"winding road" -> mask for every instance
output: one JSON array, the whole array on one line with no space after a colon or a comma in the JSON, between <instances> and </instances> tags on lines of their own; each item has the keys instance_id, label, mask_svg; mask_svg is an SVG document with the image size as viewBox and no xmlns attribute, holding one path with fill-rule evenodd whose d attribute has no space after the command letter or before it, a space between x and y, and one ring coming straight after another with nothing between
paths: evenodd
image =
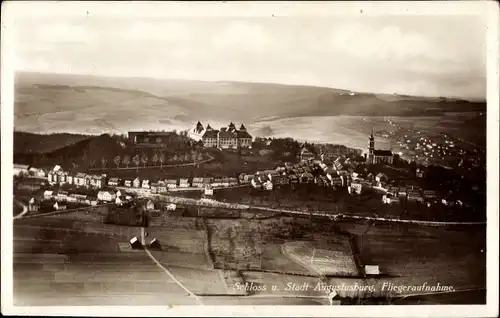
<instances>
[{"instance_id":1,"label":"winding road","mask_svg":"<svg viewBox=\"0 0 500 318\"><path fill-rule=\"evenodd\" d=\"M21 218L28 213L28 206L25 205L25 204L18 200L14 199L14 203L20 205L22 208L23 209L21 213L15 216L14 215L14 219L18 219Z\"/></svg>"}]
</instances>

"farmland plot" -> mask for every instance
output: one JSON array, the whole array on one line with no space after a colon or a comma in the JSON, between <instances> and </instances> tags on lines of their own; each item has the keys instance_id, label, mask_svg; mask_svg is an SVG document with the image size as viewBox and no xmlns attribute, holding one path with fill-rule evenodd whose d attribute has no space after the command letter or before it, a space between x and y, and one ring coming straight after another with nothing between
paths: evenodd
<instances>
[{"instance_id":1,"label":"farmland plot","mask_svg":"<svg viewBox=\"0 0 500 318\"><path fill-rule=\"evenodd\" d=\"M405 284L442 284L451 285L456 289L478 288L485 287L486 281L486 243L484 226L439 228L433 227L423 227L411 225L399 226L392 224L376 224L370 227L362 222L351 222L347 223L339 222L339 226L356 235L366 233L360 241L360 257L363 264L379 265L381 273L395 276L393 279Z\"/></svg>"},{"instance_id":2,"label":"farmland plot","mask_svg":"<svg viewBox=\"0 0 500 318\"><path fill-rule=\"evenodd\" d=\"M316 273L320 275L351 276L356 276L359 274L351 252L348 248L344 248L341 246L328 249L315 248L314 245L308 242L291 242L283 244L283 252L293 260L304 266L306 266Z\"/></svg>"},{"instance_id":3,"label":"farmland plot","mask_svg":"<svg viewBox=\"0 0 500 318\"><path fill-rule=\"evenodd\" d=\"M290 260L287 256L282 253L281 248L281 244L277 243L267 243L264 245L262 245L262 270L268 270L287 273L298 274L311 275L316 273L311 273L308 269L295 262Z\"/></svg>"}]
</instances>

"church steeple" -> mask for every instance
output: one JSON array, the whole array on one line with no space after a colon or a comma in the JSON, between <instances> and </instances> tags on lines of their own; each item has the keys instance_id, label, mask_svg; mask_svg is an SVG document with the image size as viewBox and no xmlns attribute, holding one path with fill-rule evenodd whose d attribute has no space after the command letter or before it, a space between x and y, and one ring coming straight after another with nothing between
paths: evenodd
<instances>
[{"instance_id":1,"label":"church steeple","mask_svg":"<svg viewBox=\"0 0 500 318\"><path fill-rule=\"evenodd\" d=\"M373 132L373 128L372 126L372 131L370 136L369 139L369 144L367 160L368 163L373 163L374 159L375 142Z\"/></svg>"}]
</instances>

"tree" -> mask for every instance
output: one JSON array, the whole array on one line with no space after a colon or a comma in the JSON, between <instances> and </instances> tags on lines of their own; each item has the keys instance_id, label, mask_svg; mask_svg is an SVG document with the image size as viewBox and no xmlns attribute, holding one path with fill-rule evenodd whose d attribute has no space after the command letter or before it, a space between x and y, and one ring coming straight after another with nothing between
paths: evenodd
<instances>
[{"instance_id":1,"label":"tree","mask_svg":"<svg viewBox=\"0 0 500 318\"><path fill-rule=\"evenodd\" d=\"M160 152L158 159L158 160L160 163L162 169L163 164L165 161L165 156L163 152Z\"/></svg>"},{"instance_id":2,"label":"tree","mask_svg":"<svg viewBox=\"0 0 500 318\"><path fill-rule=\"evenodd\" d=\"M133 162L136 166L136 170L138 170L138 167L141 161L138 154L136 154L133 158L132 160Z\"/></svg>"},{"instance_id":3,"label":"tree","mask_svg":"<svg viewBox=\"0 0 500 318\"><path fill-rule=\"evenodd\" d=\"M184 156L184 161L187 162L190 160L190 156L187 152Z\"/></svg>"},{"instance_id":4,"label":"tree","mask_svg":"<svg viewBox=\"0 0 500 318\"><path fill-rule=\"evenodd\" d=\"M119 165L121 161L121 159L119 155L115 156L113 160L117 167L118 169L119 167Z\"/></svg>"},{"instance_id":5,"label":"tree","mask_svg":"<svg viewBox=\"0 0 500 318\"><path fill-rule=\"evenodd\" d=\"M89 161L89 166L91 167L95 167L96 165L96 161L92 159L90 160Z\"/></svg>"},{"instance_id":6,"label":"tree","mask_svg":"<svg viewBox=\"0 0 500 318\"><path fill-rule=\"evenodd\" d=\"M102 156L101 163L102 168L105 168L106 166L107 160L103 157Z\"/></svg>"},{"instance_id":7,"label":"tree","mask_svg":"<svg viewBox=\"0 0 500 318\"><path fill-rule=\"evenodd\" d=\"M122 159L122 164L126 165L127 169L128 168L131 161L131 159L129 155L125 155Z\"/></svg>"},{"instance_id":8,"label":"tree","mask_svg":"<svg viewBox=\"0 0 500 318\"><path fill-rule=\"evenodd\" d=\"M203 156L201 152L199 152L197 156L197 161L199 162L203 160Z\"/></svg>"},{"instance_id":9,"label":"tree","mask_svg":"<svg viewBox=\"0 0 500 318\"><path fill-rule=\"evenodd\" d=\"M194 163L196 163L198 155L197 157L197 151L192 151L191 154L191 158Z\"/></svg>"},{"instance_id":10,"label":"tree","mask_svg":"<svg viewBox=\"0 0 500 318\"><path fill-rule=\"evenodd\" d=\"M155 167L156 163L160 160L159 159L158 153L155 152L152 158L152 162Z\"/></svg>"},{"instance_id":11,"label":"tree","mask_svg":"<svg viewBox=\"0 0 500 318\"><path fill-rule=\"evenodd\" d=\"M145 167L147 163L149 158L147 156L144 152L141 157L141 162L143 163L144 167Z\"/></svg>"},{"instance_id":12,"label":"tree","mask_svg":"<svg viewBox=\"0 0 500 318\"><path fill-rule=\"evenodd\" d=\"M175 153L172 159L175 163L176 162L179 160L179 156L176 154Z\"/></svg>"}]
</instances>

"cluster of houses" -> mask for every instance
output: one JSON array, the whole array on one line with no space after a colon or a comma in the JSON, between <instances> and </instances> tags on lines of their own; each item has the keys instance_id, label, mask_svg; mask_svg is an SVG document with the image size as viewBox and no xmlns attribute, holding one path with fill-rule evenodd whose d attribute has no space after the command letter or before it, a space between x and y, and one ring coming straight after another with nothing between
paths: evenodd
<instances>
[{"instance_id":1,"label":"cluster of houses","mask_svg":"<svg viewBox=\"0 0 500 318\"><path fill-rule=\"evenodd\" d=\"M314 184L320 187L330 187L334 189L345 187L350 195L358 195L367 189L377 190L383 193L382 202L388 204L412 202L426 203L429 207L431 204L438 203L446 204L445 200L441 199L434 190L426 190L414 185L408 185L396 187L391 185L387 176L383 173L379 173L375 175L371 173L365 174L364 171L356 171L354 162L353 164L349 158L338 157L334 161L327 164L321 160L315 159L306 159L296 164L287 163L283 166L279 166L274 170L259 171L253 175L245 174L240 175L240 183L249 183L253 188L270 191L277 187L289 186L294 187L298 184Z\"/></svg>"},{"instance_id":2,"label":"cluster of houses","mask_svg":"<svg viewBox=\"0 0 500 318\"><path fill-rule=\"evenodd\" d=\"M49 190L45 191L44 199L54 198L58 202L71 202L95 205L101 202L113 202L120 204L125 200L118 189L128 192L127 187L132 191L150 194L164 194L174 189L201 188L206 196L213 196L213 188L222 188L240 185L247 185L256 189L271 191L275 188L289 186L293 188L300 184L313 184L320 187L336 188L347 188L348 194L360 194L366 189L375 189L385 193L382 198L382 202L388 204L401 203L410 201L432 203L442 201L434 191L424 190L416 186L403 186L395 187L389 184L388 177L382 173L365 175L365 171L357 171L355 162L342 156L334 158L327 163L323 160L315 158L313 154L302 148L301 155L302 159L298 164L286 163L272 170L258 171L254 174L241 173L238 178L232 177L201 177L159 180L151 183L149 179L122 179L115 177L108 177L104 174L94 175L83 173L72 173L65 171L58 165L45 174L49 184L53 185L57 184L62 185L66 184L97 190L97 197L91 197L79 194L70 194L65 191L59 191L55 193ZM36 168L24 167L16 167L21 171L33 174ZM42 175L41 171L38 175Z\"/></svg>"},{"instance_id":3,"label":"cluster of houses","mask_svg":"<svg viewBox=\"0 0 500 318\"><path fill-rule=\"evenodd\" d=\"M100 203L112 203L121 204L127 201L132 200L132 197L128 195L124 195L118 190L113 190L107 189L98 191L96 196L90 195L86 195L78 193L72 193L69 191L60 190L58 191L49 190L45 190L43 194L43 200L54 200L57 202L76 203L95 206Z\"/></svg>"},{"instance_id":4,"label":"cluster of houses","mask_svg":"<svg viewBox=\"0 0 500 318\"><path fill-rule=\"evenodd\" d=\"M17 177L23 177L25 176L39 178L46 178L46 170L33 167L32 167L28 165L18 164L14 164L13 167L13 175Z\"/></svg>"},{"instance_id":5,"label":"cluster of houses","mask_svg":"<svg viewBox=\"0 0 500 318\"><path fill-rule=\"evenodd\" d=\"M303 160L299 163L294 164L290 163L286 163L282 166L278 166L275 170L269 170L259 171L252 175L240 175L240 183L249 183L253 188L267 190L271 191L275 187L289 186L294 187L298 184L315 184L322 187L342 187L350 185L351 177L344 168L344 163L349 163L349 159L342 160L341 158L336 159L330 166L320 160L308 158Z\"/></svg>"},{"instance_id":6,"label":"cluster of houses","mask_svg":"<svg viewBox=\"0 0 500 318\"><path fill-rule=\"evenodd\" d=\"M65 171L57 164L54 168L47 173L47 179L49 184L54 185L73 185L77 187L82 187L95 189L122 188L131 188L148 190L149 193L159 194L168 192L168 190L180 188L204 188L213 191L213 188L228 187L239 185L238 179L234 177L223 177L219 178L205 177L201 177L159 180L153 183L148 179L141 179L137 177L133 179L123 179L115 177L108 177L104 174L100 175L93 175L82 173L72 173Z\"/></svg>"},{"instance_id":7,"label":"cluster of houses","mask_svg":"<svg viewBox=\"0 0 500 318\"><path fill-rule=\"evenodd\" d=\"M389 186L386 190L386 194L383 195L382 199L382 203L391 204L409 202L425 203L429 207L433 204L437 203L441 203L446 204L446 200L440 199L435 191L431 190L423 190L418 186L408 185L397 187Z\"/></svg>"}]
</instances>

